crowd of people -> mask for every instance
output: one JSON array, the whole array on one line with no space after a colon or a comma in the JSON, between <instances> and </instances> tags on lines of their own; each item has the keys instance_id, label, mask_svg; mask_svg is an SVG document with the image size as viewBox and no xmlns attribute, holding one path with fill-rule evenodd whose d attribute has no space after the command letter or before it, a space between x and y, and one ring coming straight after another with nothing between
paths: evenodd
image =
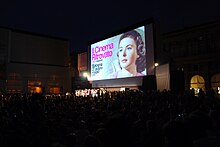
<instances>
[{"instance_id":1,"label":"crowd of people","mask_svg":"<svg viewBox=\"0 0 220 147\"><path fill-rule=\"evenodd\" d=\"M152 91L144 92L137 90L128 90L124 91L107 91L99 95L83 97L84 96L77 96L73 93L68 95L50 95L45 96L41 94L0 94L0 142L1 146L7 146L50 147L201 147L205 146L212 147L220 145L220 102L214 93L210 92L200 94L196 97L190 90L180 94L174 94L170 91Z\"/></svg>"}]
</instances>

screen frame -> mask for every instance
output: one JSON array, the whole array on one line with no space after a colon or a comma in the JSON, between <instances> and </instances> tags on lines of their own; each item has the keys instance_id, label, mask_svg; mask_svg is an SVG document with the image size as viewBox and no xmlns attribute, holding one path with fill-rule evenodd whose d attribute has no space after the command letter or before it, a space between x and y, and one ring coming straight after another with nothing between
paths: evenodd
<instances>
[{"instance_id":1,"label":"screen frame","mask_svg":"<svg viewBox=\"0 0 220 147\"><path fill-rule=\"evenodd\" d=\"M145 31L145 35L146 55L147 63L146 67L147 71L146 70L147 75L155 75L155 69L154 65L155 61L155 24L154 19L149 19L141 22L128 27L120 30L120 31L115 32L99 39L94 40L89 42L88 45L88 73L91 74L91 49L92 51L91 45L104 40L114 37L121 34L138 28L144 26ZM120 78L114 79L96 80L92 80L90 79L91 84L92 82L92 87L118 87L127 86L125 87L134 86L141 86L143 83L143 77L142 76L140 77L134 77ZM150 45L151 51L148 50L147 45L149 46L150 43ZM124 82L128 80L129 82ZM149 58L150 56L150 60Z\"/></svg>"}]
</instances>

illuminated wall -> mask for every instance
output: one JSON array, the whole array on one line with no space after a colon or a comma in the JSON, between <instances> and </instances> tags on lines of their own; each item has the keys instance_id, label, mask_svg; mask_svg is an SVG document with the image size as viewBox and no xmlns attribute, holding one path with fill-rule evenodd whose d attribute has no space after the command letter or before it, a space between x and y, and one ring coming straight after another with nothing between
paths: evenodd
<instances>
[{"instance_id":1,"label":"illuminated wall","mask_svg":"<svg viewBox=\"0 0 220 147\"><path fill-rule=\"evenodd\" d=\"M17 30L4 29L0 29L0 36L3 41L4 47L5 54L2 63L6 63L6 69L5 71L6 75L4 80L5 82L5 90L8 92L52 92L54 93L70 91L71 89L71 74L69 66L69 41L65 39L46 36L21 31Z\"/></svg>"},{"instance_id":2,"label":"illuminated wall","mask_svg":"<svg viewBox=\"0 0 220 147\"><path fill-rule=\"evenodd\" d=\"M80 72L89 70L88 69L88 54L89 53L86 52L78 54L78 71Z\"/></svg>"}]
</instances>

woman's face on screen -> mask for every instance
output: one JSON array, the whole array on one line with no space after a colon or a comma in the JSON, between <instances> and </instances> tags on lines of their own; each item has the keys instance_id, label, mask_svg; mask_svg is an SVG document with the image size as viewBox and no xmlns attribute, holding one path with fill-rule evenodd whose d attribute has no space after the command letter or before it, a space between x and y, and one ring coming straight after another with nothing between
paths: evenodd
<instances>
[{"instance_id":1,"label":"woman's face on screen","mask_svg":"<svg viewBox=\"0 0 220 147\"><path fill-rule=\"evenodd\" d=\"M120 64L122 68L128 69L132 67L135 67L136 63L136 61L139 56L137 53L137 47L134 40L131 38L126 37L128 38L124 38L120 41L119 45L119 49L118 54Z\"/></svg>"}]
</instances>

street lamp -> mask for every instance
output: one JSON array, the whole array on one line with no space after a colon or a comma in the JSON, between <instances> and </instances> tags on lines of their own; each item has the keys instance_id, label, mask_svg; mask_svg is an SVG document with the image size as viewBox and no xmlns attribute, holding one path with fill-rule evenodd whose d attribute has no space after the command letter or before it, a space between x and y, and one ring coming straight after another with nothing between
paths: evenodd
<instances>
[{"instance_id":1,"label":"street lamp","mask_svg":"<svg viewBox=\"0 0 220 147\"><path fill-rule=\"evenodd\" d=\"M87 78L88 75L87 72L84 72L83 75L83 77Z\"/></svg>"},{"instance_id":2,"label":"street lamp","mask_svg":"<svg viewBox=\"0 0 220 147\"><path fill-rule=\"evenodd\" d=\"M156 62L154 65L154 72L156 76L156 67L160 66L158 65L160 64Z\"/></svg>"}]
</instances>

